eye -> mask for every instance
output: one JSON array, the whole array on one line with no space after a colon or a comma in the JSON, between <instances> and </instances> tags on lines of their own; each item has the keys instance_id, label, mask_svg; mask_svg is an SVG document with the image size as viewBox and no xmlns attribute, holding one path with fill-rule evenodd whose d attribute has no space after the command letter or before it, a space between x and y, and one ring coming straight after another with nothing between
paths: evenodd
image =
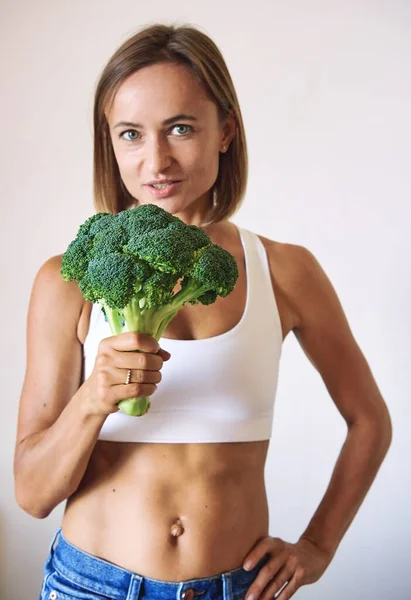
<instances>
[{"instance_id":1,"label":"eye","mask_svg":"<svg viewBox=\"0 0 411 600\"><path fill-rule=\"evenodd\" d=\"M178 124L173 127L173 129L178 128L186 128L190 131L189 132L183 133L183 135L188 135L186 134L192 131L192 127L188 125L182 124ZM177 137L181 137L183 136L179 136Z\"/></svg>"},{"instance_id":2,"label":"eye","mask_svg":"<svg viewBox=\"0 0 411 600\"><path fill-rule=\"evenodd\" d=\"M119 137L126 140L126 141L130 141L130 142L138 140L140 135L138 131L134 130L127 130L119 134ZM181 134L176 137L182 137L186 136L194 130L191 126L183 124L178 124L173 126L172 130L176 129L180 129L180 133ZM181 132L181 128L186 129L186 131ZM124 137L128 134L130 134L130 136L126 137Z\"/></svg>"},{"instance_id":3,"label":"eye","mask_svg":"<svg viewBox=\"0 0 411 600\"><path fill-rule=\"evenodd\" d=\"M128 133L134 134L138 134L138 132L134 130L128 130L123 132L118 136L122 139L125 134L130 134ZM128 141L134 141L138 138L137 137L133 137L131 138L124 138L125 139Z\"/></svg>"}]
</instances>

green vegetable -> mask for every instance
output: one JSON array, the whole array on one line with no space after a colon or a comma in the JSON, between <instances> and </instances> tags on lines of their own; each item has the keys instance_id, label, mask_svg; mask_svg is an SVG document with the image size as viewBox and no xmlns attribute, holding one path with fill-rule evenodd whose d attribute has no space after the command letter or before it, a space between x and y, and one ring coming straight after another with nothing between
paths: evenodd
<instances>
[{"instance_id":1,"label":"green vegetable","mask_svg":"<svg viewBox=\"0 0 411 600\"><path fill-rule=\"evenodd\" d=\"M188 225L152 203L116 213L98 213L89 218L80 226L76 237L69 245L62 258L61 275L67 281L75 280L86 300L101 305L113 335L130 331L150 334L158 341L173 318L186 303L208 305L214 303L218 296L225 297L233 291L238 277L237 265L233 256L222 247L213 243L202 229L193 225ZM135 416L142 416L150 409L149 397L136 397L120 401L118 405L123 412Z\"/></svg>"}]
</instances>

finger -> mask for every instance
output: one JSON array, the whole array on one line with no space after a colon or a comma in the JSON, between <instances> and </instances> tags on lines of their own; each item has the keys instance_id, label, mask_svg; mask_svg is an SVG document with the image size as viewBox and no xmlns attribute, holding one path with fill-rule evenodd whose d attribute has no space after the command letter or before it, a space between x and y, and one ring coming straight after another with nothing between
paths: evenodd
<instances>
[{"instance_id":1,"label":"finger","mask_svg":"<svg viewBox=\"0 0 411 600\"><path fill-rule=\"evenodd\" d=\"M265 554L274 554L281 551L284 547L284 542L279 538L274 538L267 536L258 540L255 545L249 553L243 563L243 568L248 571L253 569L258 563Z\"/></svg>"},{"instance_id":2,"label":"finger","mask_svg":"<svg viewBox=\"0 0 411 600\"><path fill-rule=\"evenodd\" d=\"M111 355L112 357L114 367L121 369L135 369L156 371L161 369L164 361L160 354L156 354L141 352L128 352L112 351Z\"/></svg>"},{"instance_id":3,"label":"finger","mask_svg":"<svg viewBox=\"0 0 411 600\"><path fill-rule=\"evenodd\" d=\"M127 385L114 385L110 387L110 402L117 403L121 400L129 398L144 397L151 396L157 390L157 385L153 383L131 383Z\"/></svg>"},{"instance_id":4,"label":"finger","mask_svg":"<svg viewBox=\"0 0 411 600\"><path fill-rule=\"evenodd\" d=\"M169 360L171 356L171 354L167 351L161 348L160 348L157 353L157 355L160 355L163 359L165 361Z\"/></svg>"},{"instance_id":5,"label":"finger","mask_svg":"<svg viewBox=\"0 0 411 600\"><path fill-rule=\"evenodd\" d=\"M294 573L294 575L287 584L281 592L277 597L276 600L290 600L294 595L300 586L297 579L296 575Z\"/></svg>"},{"instance_id":6,"label":"finger","mask_svg":"<svg viewBox=\"0 0 411 600\"><path fill-rule=\"evenodd\" d=\"M162 378L162 374L157 370L130 369L115 369L114 377L115 381L114 385L124 385L126 386L135 383L151 383L158 384ZM129 370L130 370L130 379L128 383L125 383L127 379Z\"/></svg>"},{"instance_id":7,"label":"finger","mask_svg":"<svg viewBox=\"0 0 411 600\"><path fill-rule=\"evenodd\" d=\"M123 333L103 339L100 343L104 349L109 348L120 351L134 351L139 350L143 352L153 353L153 354L157 353L160 347L158 343L153 336L145 333L129 332Z\"/></svg>"},{"instance_id":8,"label":"finger","mask_svg":"<svg viewBox=\"0 0 411 600\"><path fill-rule=\"evenodd\" d=\"M285 565L287 558L286 553L282 552L277 556L269 560L259 571L257 577L255 578L247 592L245 600L248 600L251 595L254 600L260 599L265 589L272 581Z\"/></svg>"},{"instance_id":9,"label":"finger","mask_svg":"<svg viewBox=\"0 0 411 600\"><path fill-rule=\"evenodd\" d=\"M279 593L282 589L292 578L294 573L292 569L288 567L284 566L277 574L272 581L267 587L264 591L261 597L261 600L271 600L275 595Z\"/></svg>"}]
</instances>

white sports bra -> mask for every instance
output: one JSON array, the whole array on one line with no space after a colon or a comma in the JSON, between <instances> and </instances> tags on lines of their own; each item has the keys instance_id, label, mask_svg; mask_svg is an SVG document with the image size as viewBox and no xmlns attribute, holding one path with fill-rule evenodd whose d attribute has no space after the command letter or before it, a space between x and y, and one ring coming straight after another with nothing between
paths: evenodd
<instances>
[{"instance_id":1,"label":"white sports bra","mask_svg":"<svg viewBox=\"0 0 411 600\"><path fill-rule=\"evenodd\" d=\"M156 391L150 398L151 407L143 417L133 417L119 411L108 416L97 439L122 442L189 443L238 442L265 440L271 438L274 404L277 386L282 343L282 331L278 309L271 282L268 260L264 246L256 234L238 227L244 252L247 283L247 298L244 312L238 324L227 332L210 338L194 340L180 340L161 338L159 342L160 346L171 353L171 358L161 367L162 379ZM89 331L84 344L84 378L88 378L92 372L100 341L112 335L99 305L95 303L92 308Z\"/></svg>"}]
</instances>

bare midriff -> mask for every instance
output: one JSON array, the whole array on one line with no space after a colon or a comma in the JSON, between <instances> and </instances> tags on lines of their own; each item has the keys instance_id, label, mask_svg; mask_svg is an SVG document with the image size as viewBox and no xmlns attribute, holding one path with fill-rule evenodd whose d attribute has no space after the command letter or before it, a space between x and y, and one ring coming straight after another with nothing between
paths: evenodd
<instances>
[{"instance_id":1,"label":"bare midriff","mask_svg":"<svg viewBox=\"0 0 411 600\"><path fill-rule=\"evenodd\" d=\"M68 500L63 521L63 534L69 542L89 553L146 577L168 581L178 581L211 576L241 567L246 556L258 539L268 535L268 509L264 479L264 469L269 440L255 442L191 444L125 443L98 441L81 484L75 494Z\"/></svg>"}]
</instances>

